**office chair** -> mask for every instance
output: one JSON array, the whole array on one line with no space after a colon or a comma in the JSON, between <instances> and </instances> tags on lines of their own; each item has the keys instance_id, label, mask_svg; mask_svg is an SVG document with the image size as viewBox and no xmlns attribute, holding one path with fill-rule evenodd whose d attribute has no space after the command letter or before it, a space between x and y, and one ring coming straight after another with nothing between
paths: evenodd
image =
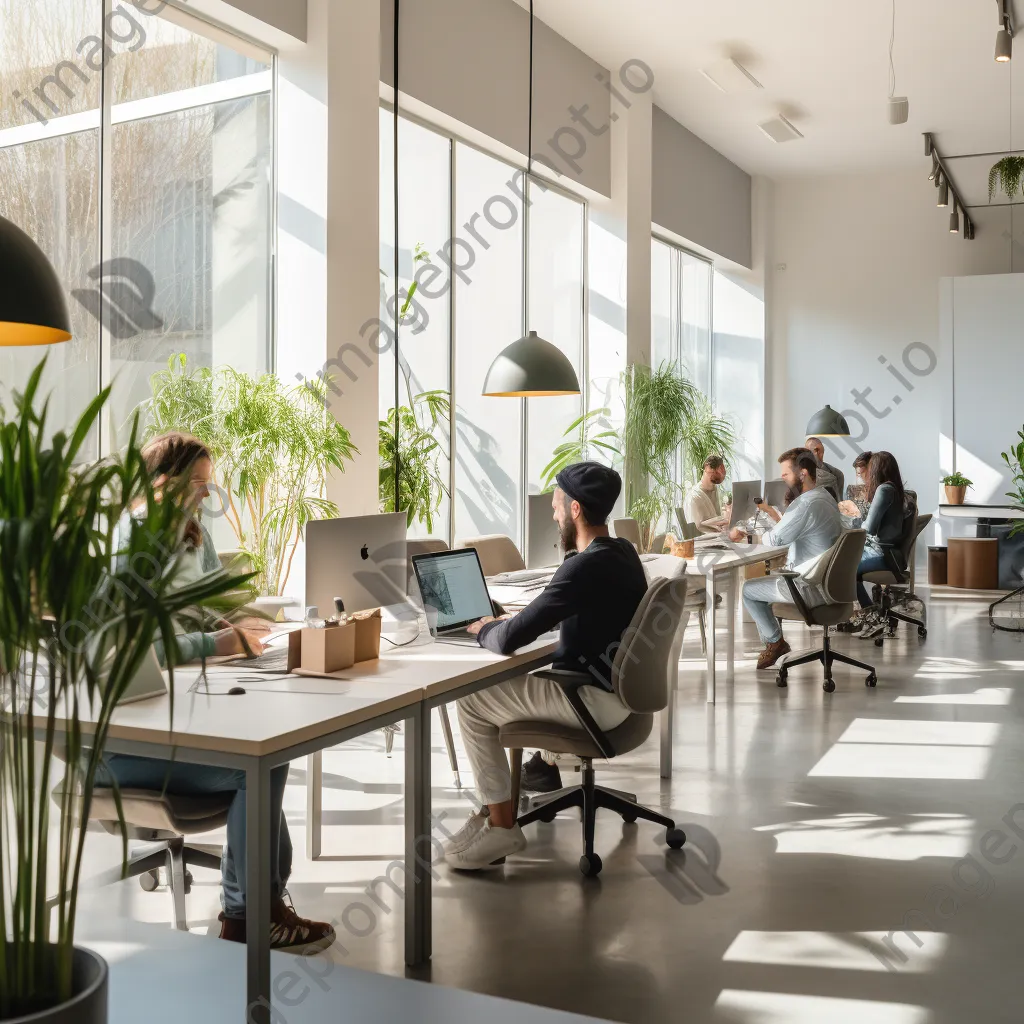
<instances>
[{"instance_id":1,"label":"office chair","mask_svg":"<svg viewBox=\"0 0 1024 1024\"><path fill-rule=\"evenodd\" d=\"M611 532L616 537L624 538L634 544L638 551L641 550L641 538L638 521L633 518L620 518L612 520L611 527Z\"/></svg>"},{"instance_id":2,"label":"office chair","mask_svg":"<svg viewBox=\"0 0 1024 1024\"><path fill-rule=\"evenodd\" d=\"M915 553L917 538L931 520L931 514L922 517L917 515L917 507L915 502L908 502L903 522L903 530L898 548L884 550L887 565L886 569L864 574L862 579L865 584L872 584L872 599L881 610L884 624L882 633L874 638L875 647L881 647L886 639L894 638L899 620L916 626L919 638L927 638L927 628L924 620L894 606L895 600L913 592L912 588L916 563Z\"/></svg>"},{"instance_id":3,"label":"office chair","mask_svg":"<svg viewBox=\"0 0 1024 1024\"><path fill-rule=\"evenodd\" d=\"M539 820L549 822L563 809L582 809L584 852L578 865L585 876L594 877L602 871L602 859L593 849L598 808L613 810L629 824L641 818L667 827L666 841L673 850L681 848L687 838L671 819L644 807L621 793L596 785L593 759L619 756L640 747L652 732L655 714L665 709L672 698L670 661L685 611L687 579L683 576L657 580L649 587L615 654L610 677L614 691L631 714L618 726L605 734L597 725L579 694L579 687L595 682L590 674L545 668L532 674L560 682L579 721L580 729L543 721L520 721L501 727L500 742L512 752L512 805L518 808L523 747L535 747L578 757L582 763L582 786L568 787L535 802L532 809L518 818L520 827Z\"/></svg>"},{"instance_id":4,"label":"office chair","mask_svg":"<svg viewBox=\"0 0 1024 1024\"><path fill-rule=\"evenodd\" d=\"M809 572L803 575L790 570L774 570L771 575L784 577L793 603L775 603L772 607L777 617L783 620L799 620L811 627L823 627L822 647L803 654L784 656L778 664L777 687L787 687L789 669L799 665L817 661L823 665L824 675L823 690L831 694L835 689L831 666L835 660L867 671L866 686L876 687L877 678L874 667L831 649L829 629L850 618L855 606L857 571L864 547L866 535L864 530L851 530L843 533L833 546L821 556ZM795 583L798 579L818 585L824 593L826 603L809 608Z\"/></svg>"},{"instance_id":5,"label":"office chair","mask_svg":"<svg viewBox=\"0 0 1024 1024\"><path fill-rule=\"evenodd\" d=\"M173 795L153 790L120 789L120 800L128 839L150 843L130 856L125 870L119 865L90 879L87 887L100 887L128 878L139 877L141 888L150 893L160 885L160 867L165 869L173 909L174 927L180 931L187 931L185 897L190 892L193 879L188 867L197 866L220 871L222 850L219 846L186 843L186 836L210 832L226 825L234 793L188 796ZM90 815L108 834L121 836L121 827L113 790L96 787L93 792ZM51 797L61 806L61 793L59 785Z\"/></svg>"},{"instance_id":6,"label":"office chair","mask_svg":"<svg viewBox=\"0 0 1024 1024\"><path fill-rule=\"evenodd\" d=\"M499 534L467 538L455 544L457 549L473 548L477 550L484 575L488 577L503 573L524 570L526 566L524 559L515 544L509 536Z\"/></svg>"},{"instance_id":7,"label":"office chair","mask_svg":"<svg viewBox=\"0 0 1024 1024\"><path fill-rule=\"evenodd\" d=\"M456 788L461 789L461 778L448 707L442 703L439 709L443 733ZM447 542L437 538L425 538L407 540L407 556L409 560L409 570L411 575L412 556L420 554L437 553L448 550ZM397 729L393 727L386 727L386 752L389 757L393 748L394 736Z\"/></svg>"}]
</instances>

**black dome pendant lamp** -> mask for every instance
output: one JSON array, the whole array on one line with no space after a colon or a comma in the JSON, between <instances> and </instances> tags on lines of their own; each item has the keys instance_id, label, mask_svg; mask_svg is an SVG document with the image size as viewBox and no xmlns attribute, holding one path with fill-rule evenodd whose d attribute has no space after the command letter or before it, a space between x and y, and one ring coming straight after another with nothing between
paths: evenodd
<instances>
[{"instance_id":1,"label":"black dome pendant lamp","mask_svg":"<svg viewBox=\"0 0 1024 1024\"><path fill-rule=\"evenodd\" d=\"M22 230L10 221L0 216L0 346L34 346L65 342L71 338L70 318L63 290L55 270L37 244Z\"/></svg>"},{"instance_id":2,"label":"black dome pendant lamp","mask_svg":"<svg viewBox=\"0 0 1024 1024\"><path fill-rule=\"evenodd\" d=\"M493 361L485 377L482 394L488 397L517 397L521 398L576 395L581 391L576 372L566 355L552 343L539 336L536 331L529 331L526 335L506 347ZM526 178L528 182L532 172L532 143L534 76L534 32L535 26L534 3L530 0L529 117ZM524 202L523 282L525 307L528 266L528 236L526 230L528 207Z\"/></svg>"}]
</instances>

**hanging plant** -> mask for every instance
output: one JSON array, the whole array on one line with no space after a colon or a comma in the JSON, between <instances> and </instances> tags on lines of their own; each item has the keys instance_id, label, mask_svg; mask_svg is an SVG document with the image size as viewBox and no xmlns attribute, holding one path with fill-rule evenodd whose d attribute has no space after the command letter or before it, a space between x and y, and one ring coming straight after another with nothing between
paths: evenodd
<instances>
[{"instance_id":1,"label":"hanging plant","mask_svg":"<svg viewBox=\"0 0 1024 1024\"><path fill-rule=\"evenodd\" d=\"M1008 199L1012 201L1021 188L1021 183L1024 176L1024 156L1008 156L1003 158L990 168L988 183L989 202L991 203L996 190L997 180Z\"/></svg>"}]
</instances>

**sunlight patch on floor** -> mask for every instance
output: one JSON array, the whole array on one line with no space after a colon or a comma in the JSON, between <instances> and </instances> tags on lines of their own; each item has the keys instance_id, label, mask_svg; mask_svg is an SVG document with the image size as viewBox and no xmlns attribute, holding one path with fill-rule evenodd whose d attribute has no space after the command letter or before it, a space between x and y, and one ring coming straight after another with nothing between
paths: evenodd
<instances>
[{"instance_id":1,"label":"sunlight patch on floor","mask_svg":"<svg viewBox=\"0 0 1024 1024\"><path fill-rule=\"evenodd\" d=\"M736 1019L755 1021L759 1024L861 1024L868 1020L872 1024L923 1024L930 1019L930 1012L923 1007L904 1004L771 992L744 991L725 989L715 1003L716 1010L737 1015Z\"/></svg>"},{"instance_id":2,"label":"sunlight patch on floor","mask_svg":"<svg viewBox=\"0 0 1024 1024\"><path fill-rule=\"evenodd\" d=\"M872 950L877 948L884 957L888 949L884 944L890 933L878 932L854 932L834 933L810 931L743 931L735 939L724 956L724 961L795 967L884 972L887 967ZM922 938L922 948L912 948L904 963L898 953L891 957L902 973L929 973L937 968L948 946L949 936L942 933L931 933Z\"/></svg>"}]
</instances>

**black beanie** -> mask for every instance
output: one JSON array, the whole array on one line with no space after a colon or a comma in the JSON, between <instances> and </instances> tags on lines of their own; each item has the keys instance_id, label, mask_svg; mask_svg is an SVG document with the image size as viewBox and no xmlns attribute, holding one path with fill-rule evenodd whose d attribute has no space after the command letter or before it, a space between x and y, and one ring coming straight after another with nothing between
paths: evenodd
<instances>
[{"instance_id":1,"label":"black beanie","mask_svg":"<svg viewBox=\"0 0 1024 1024\"><path fill-rule=\"evenodd\" d=\"M612 511L621 491L621 477L614 469L593 461L588 461L570 465L559 472L556 477L557 485L572 499L579 503L588 523L594 526L603 525Z\"/></svg>"}]
</instances>

